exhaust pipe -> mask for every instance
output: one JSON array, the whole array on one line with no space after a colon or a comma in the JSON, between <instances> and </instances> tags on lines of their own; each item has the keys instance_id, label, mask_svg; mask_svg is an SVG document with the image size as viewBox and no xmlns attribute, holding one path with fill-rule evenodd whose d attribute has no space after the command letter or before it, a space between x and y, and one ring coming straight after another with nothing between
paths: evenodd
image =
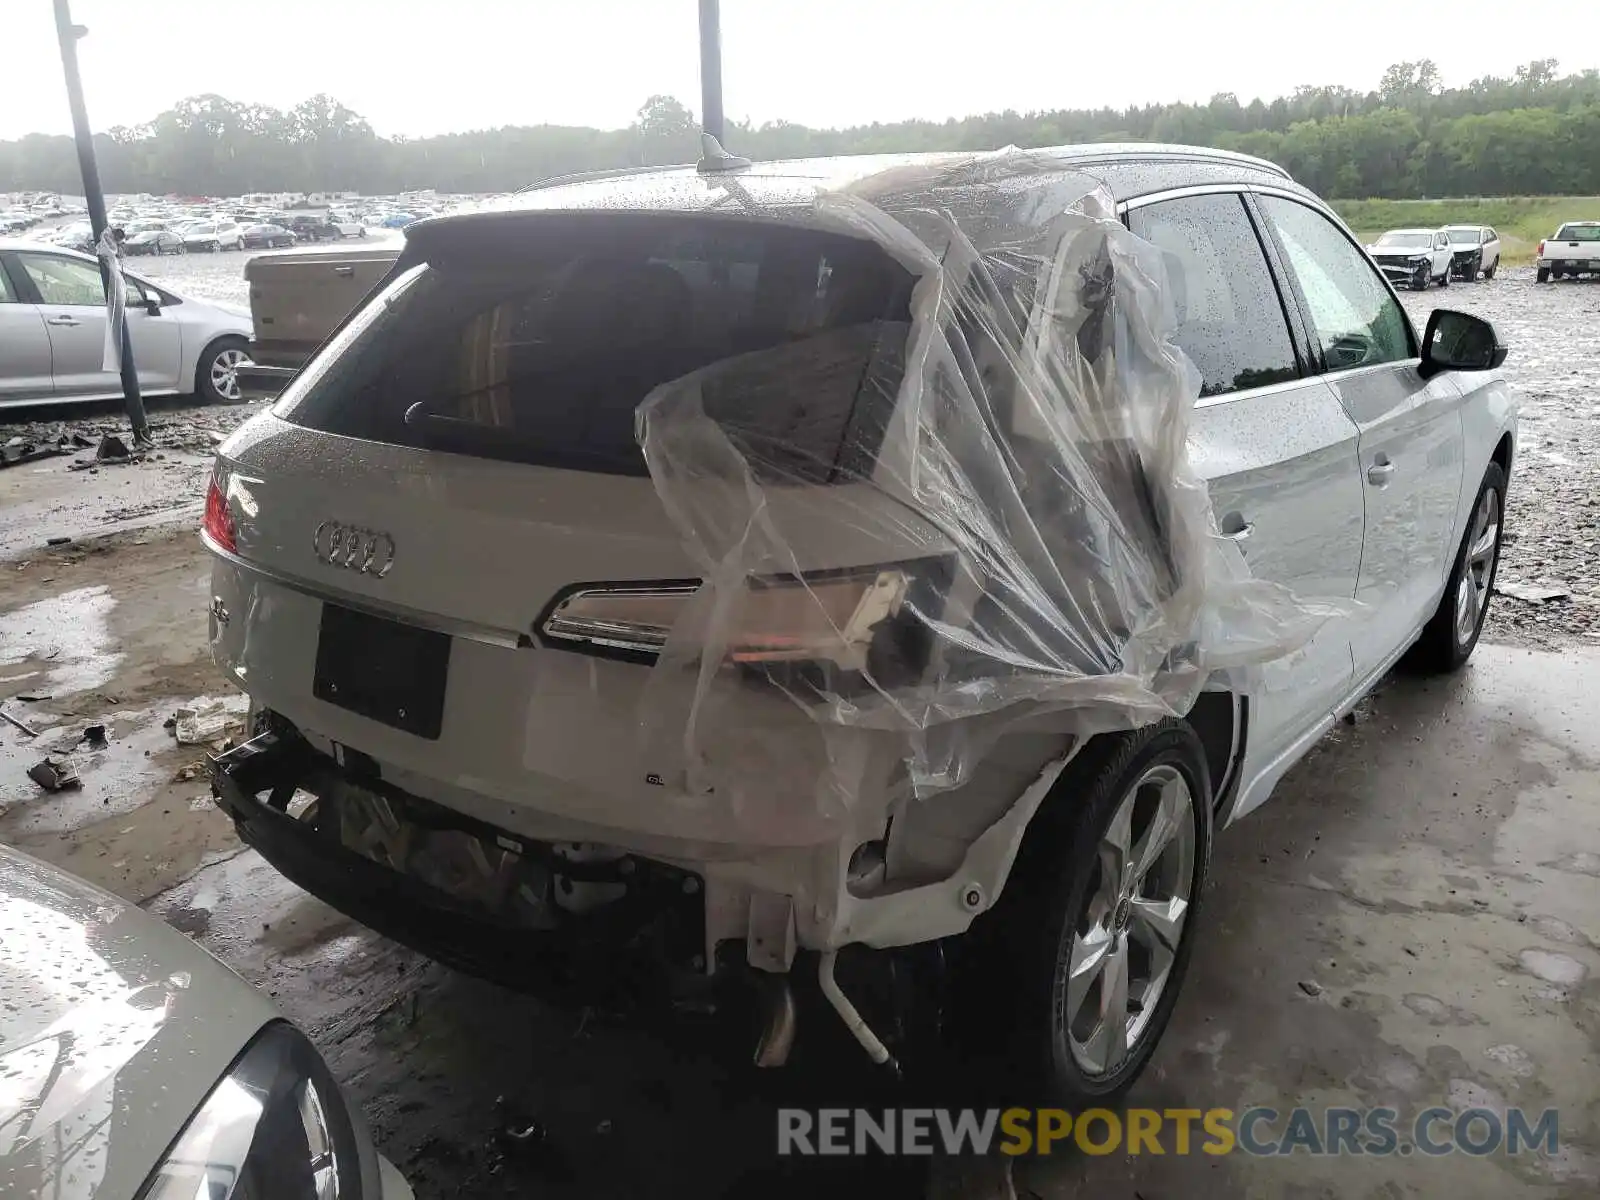
<instances>
[{"instance_id":1,"label":"exhaust pipe","mask_svg":"<svg viewBox=\"0 0 1600 1200\"><path fill-rule=\"evenodd\" d=\"M785 1065L792 1050L796 1031L797 1011L792 989L786 975L762 973L761 994L764 1028L755 1050L754 1065L758 1068L777 1068Z\"/></svg>"}]
</instances>

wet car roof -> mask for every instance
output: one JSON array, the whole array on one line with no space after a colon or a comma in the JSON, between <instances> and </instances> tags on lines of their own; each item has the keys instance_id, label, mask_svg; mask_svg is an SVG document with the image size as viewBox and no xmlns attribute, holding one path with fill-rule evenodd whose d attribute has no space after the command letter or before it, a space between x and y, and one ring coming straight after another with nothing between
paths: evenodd
<instances>
[{"instance_id":1,"label":"wet car roof","mask_svg":"<svg viewBox=\"0 0 1600 1200\"><path fill-rule=\"evenodd\" d=\"M694 166L648 168L555 178L487 205L475 212L425 220L409 227L407 240L428 242L436 230L461 223L534 212L694 213L756 215L810 206L819 190L840 190L877 176L891 184L898 168L918 173L947 164L954 169L973 163L973 152L868 155L759 162L728 170L702 172ZM1038 164L1060 164L1060 173L1031 174L1025 186L1080 182L1079 194L1103 184L1118 202L1177 187L1221 183L1266 184L1305 193L1282 168L1259 158L1212 149L1139 143L1078 145L1017 151L1036 172ZM1004 178L1003 161L997 157L997 179Z\"/></svg>"}]
</instances>

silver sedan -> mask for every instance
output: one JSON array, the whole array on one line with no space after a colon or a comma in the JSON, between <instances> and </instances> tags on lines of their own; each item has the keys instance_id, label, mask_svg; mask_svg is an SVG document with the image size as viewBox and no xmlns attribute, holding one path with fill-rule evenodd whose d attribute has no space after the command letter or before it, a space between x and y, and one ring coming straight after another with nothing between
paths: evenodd
<instances>
[{"instance_id":1,"label":"silver sedan","mask_svg":"<svg viewBox=\"0 0 1600 1200\"><path fill-rule=\"evenodd\" d=\"M0 238L0 406L118 398L123 394L118 370L105 368L106 306L97 259L65 248L26 240ZM241 395L236 376L237 366L246 361L251 324L247 313L180 295L125 271L128 292L127 315L141 390L146 394L193 394L209 401L238 401Z\"/></svg>"},{"instance_id":2,"label":"silver sedan","mask_svg":"<svg viewBox=\"0 0 1600 1200\"><path fill-rule=\"evenodd\" d=\"M8 1196L92 1196L102 1200L176 1200L198 1196L336 1197L340 1200L411 1200L411 1190L394 1167L375 1153L359 1107L349 1106L314 1046L253 989L178 932L106 892L8 848L0 846L0 1082L0 1193Z\"/></svg>"}]
</instances>

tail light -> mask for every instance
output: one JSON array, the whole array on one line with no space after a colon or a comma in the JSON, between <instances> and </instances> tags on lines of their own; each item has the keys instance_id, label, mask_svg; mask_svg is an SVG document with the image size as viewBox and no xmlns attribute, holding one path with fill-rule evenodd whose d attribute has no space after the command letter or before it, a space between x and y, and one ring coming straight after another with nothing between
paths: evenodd
<instances>
[{"instance_id":1,"label":"tail light","mask_svg":"<svg viewBox=\"0 0 1600 1200\"><path fill-rule=\"evenodd\" d=\"M728 632L727 659L745 666L791 662L830 662L845 669L861 670L879 626L898 614L911 580L903 570L873 568L857 573L752 581ZM618 651L629 657L657 655L698 586L677 583L654 588L625 585L587 587L560 598L540 628L546 640L571 648Z\"/></svg>"},{"instance_id":2,"label":"tail light","mask_svg":"<svg viewBox=\"0 0 1600 1200\"><path fill-rule=\"evenodd\" d=\"M237 553L235 525L225 496L219 484L215 470L209 480L206 496L202 532L207 539L219 548L230 553Z\"/></svg>"},{"instance_id":3,"label":"tail light","mask_svg":"<svg viewBox=\"0 0 1600 1200\"><path fill-rule=\"evenodd\" d=\"M1546 241L1542 239L1538 242L1536 254L1537 257L1544 257L1545 251Z\"/></svg>"}]
</instances>

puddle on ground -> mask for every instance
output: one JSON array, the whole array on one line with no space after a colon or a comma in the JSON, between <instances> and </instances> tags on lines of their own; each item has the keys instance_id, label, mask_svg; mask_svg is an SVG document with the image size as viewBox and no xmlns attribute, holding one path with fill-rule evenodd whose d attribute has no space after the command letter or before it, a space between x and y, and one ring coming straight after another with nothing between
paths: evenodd
<instances>
[{"instance_id":1,"label":"puddle on ground","mask_svg":"<svg viewBox=\"0 0 1600 1200\"><path fill-rule=\"evenodd\" d=\"M1538 978L1550 983L1566 986L1575 986L1582 983L1587 974L1586 965L1565 954L1535 948L1521 951L1518 956L1519 963L1523 969Z\"/></svg>"},{"instance_id":2,"label":"puddle on ground","mask_svg":"<svg viewBox=\"0 0 1600 1200\"><path fill-rule=\"evenodd\" d=\"M122 656L113 646L108 617L117 602L105 585L74 589L0 614L0 682L25 682L22 691L67 694L100 687L111 680Z\"/></svg>"},{"instance_id":3,"label":"puddle on ground","mask_svg":"<svg viewBox=\"0 0 1600 1200\"><path fill-rule=\"evenodd\" d=\"M1485 1057L1503 1066L1513 1075L1519 1077L1529 1077L1535 1073L1535 1065L1526 1051L1514 1044L1504 1044L1488 1047L1484 1052Z\"/></svg>"}]
</instances>

